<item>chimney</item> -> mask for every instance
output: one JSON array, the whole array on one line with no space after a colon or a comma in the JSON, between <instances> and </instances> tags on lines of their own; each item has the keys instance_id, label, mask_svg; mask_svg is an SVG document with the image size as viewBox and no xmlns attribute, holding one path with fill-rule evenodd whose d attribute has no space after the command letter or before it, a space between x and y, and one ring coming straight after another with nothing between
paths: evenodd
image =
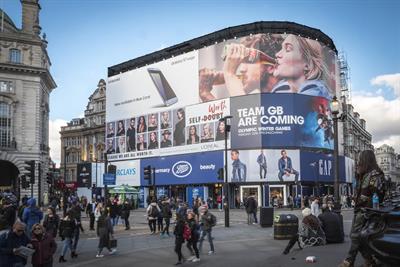
<instances>
[{"instance_id":1,"label":"chimney","mask_svg":"<svg viewBox=\"0 0 400 267\"><path fill-rule=\"evenodd\" d=\"M20 0L22 5L22 32L30 34L39 35L41 31L41 28L39 22L39 13L41 8L39 4L39 0Z\"/></svg>"}]
</instances>

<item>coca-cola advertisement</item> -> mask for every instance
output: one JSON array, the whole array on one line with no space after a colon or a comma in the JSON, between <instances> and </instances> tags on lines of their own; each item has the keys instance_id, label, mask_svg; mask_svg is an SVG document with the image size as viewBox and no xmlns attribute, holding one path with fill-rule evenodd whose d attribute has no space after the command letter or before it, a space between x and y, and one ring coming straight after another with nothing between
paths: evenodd
<instances>
[{"instance_id":1,"label":"coca-cola advertisement","mask_svg":"<svg viewBox=\"0 0 400 267\"><path fill-rule=\"evenodd\" d=\"M199 50L199 96L202 102L228 97L259 93L294 93L325 97L330 100L337 90L336 85L336 68L335 53L316 40L289 34L255 34L244 37L233 39Z\"/></svg>"}]
</instances>

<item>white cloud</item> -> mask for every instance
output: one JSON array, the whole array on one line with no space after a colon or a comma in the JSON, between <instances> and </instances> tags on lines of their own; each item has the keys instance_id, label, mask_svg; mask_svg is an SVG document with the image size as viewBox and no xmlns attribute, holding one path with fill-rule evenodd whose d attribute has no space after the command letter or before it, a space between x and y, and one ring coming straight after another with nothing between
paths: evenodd
<instances>
[{"instance_id":1,"label":"white cloud","mask_svg":"<svg viewBox=\"0 0 400 267\"><path fill-rule=\"evenodd\" d=\"M366 120L367 129L372 135L372 142L375 147L378 147L384 144L387 144L395 148L396 152L400 154L400 77L400 73L392 74L381 75L371 79L371 85L380 86L386 86L394 90L396 98L391 100L387 100L382 93L382 88L373 94L369 93L357 93L353 95L352 101L355 111L359 112L361 117Z\"/></svg>"},{"instance_id":2,"label":"white cloud","mask_svg":"<svg viewBox=\"0 0 400 267\"><path fill-rule=\"evenodd\" d=\"M61 145L60 134L61 126L66 126L68 122L62 119L56 119L54 120L50 120L49 123L49 139L50 153L51 159L55 162L57 166L59 166L61 158Z\"/></svg>"},{"instance_id":3,"label":"white cloud","mask_svg":"<svg viewBox=\"0 0 400 267\"><path fill-rule=\"evenodd\" d=\"M399 97L400 97L400 73L396 73L394 74L390 74L380 75L372 79L371 80L371 84L374 85L378 86L380 85L387 86L393 89L396 96Z\"/></svg>"}]
</instances>

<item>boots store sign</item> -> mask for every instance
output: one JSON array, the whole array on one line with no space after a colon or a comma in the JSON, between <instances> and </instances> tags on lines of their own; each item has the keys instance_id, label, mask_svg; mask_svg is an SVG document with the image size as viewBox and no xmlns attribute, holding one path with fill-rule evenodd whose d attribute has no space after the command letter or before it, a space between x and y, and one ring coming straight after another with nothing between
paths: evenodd
<instances>
[{"instance_id":1,"label":"boots store sign","mask_svg":"<svg viewBox=\"0 0 400 267\"><path fill-rule=\"evenodd\" d=\"M213 152L190 154L147 159L142 159L140 164L141 176L141 185L149 185L148 181L144 179L143 168L149 165L155 168L155 175L156 185L188 184L193 184L216 183L218 175L217 173L218 169L223 167L223 151L216 151Z\"/></svg>"}]
</instances>

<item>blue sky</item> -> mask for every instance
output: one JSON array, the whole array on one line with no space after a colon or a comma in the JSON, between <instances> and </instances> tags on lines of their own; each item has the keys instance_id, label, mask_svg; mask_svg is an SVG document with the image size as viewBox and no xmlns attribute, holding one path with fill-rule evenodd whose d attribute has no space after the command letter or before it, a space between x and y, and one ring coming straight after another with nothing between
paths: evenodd
<instances>
[{"instance_id":1,"label":"blue sky","mask_svg":"<svg viewBox=\"0 0 400 267\"><path fill-rule=\"evenodd\" d=\"M206 0L202 1L186 0L48 0L41 0L40 23L49 43L48 50L52 63L51 71L59 87L51 94L51 111L50 118L52 122L64 120L68 121L83 114L88 98L101 78L106 79L107 67L223 28L262 20L267 21L274 20L291 21L320 29L332 38L338 50L345 51L351 70L351 80L354 104L356 108L367 121L367 129L372 132L374 143L385 142L391 143L400 153L400 130L379 131L380 126L374 126L376 118L369 119L377 112L370 112L371 108L358 104L367 98L375 102L377 97L384 104L389 104L393 112L398 112L394 121L400 123L400 111L397 105L400 98L400 31L400 1L393 0L381 1L264 1L248 0L244 1ZM18 28L21 24L21 5L19 0L0 0L1 6L13 20ZM378 76L374 83L370 81Z\"/></svg>"}]
</instances>

